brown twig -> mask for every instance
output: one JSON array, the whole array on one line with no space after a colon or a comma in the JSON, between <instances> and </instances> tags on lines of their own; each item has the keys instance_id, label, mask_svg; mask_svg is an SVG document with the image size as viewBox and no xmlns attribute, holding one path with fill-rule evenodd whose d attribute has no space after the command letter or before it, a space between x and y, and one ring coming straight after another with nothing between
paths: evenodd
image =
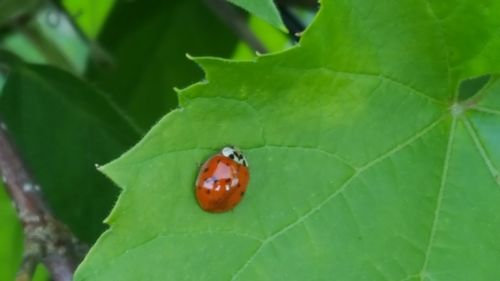
<instances>
[{"instance_id":1,"label":"brown twig","mask_svg":"<svg viewBox=\"0 0 500 281\"><path fill-rule=\"evenodd\" d=\"M83 246L67 227L55 219L45 202L40 191L40 187L33 179L16 150L8 135L6 127L0 118L0 171L7 190L15 205L18 216L22 224L24 233L24 251L23 260L16 281L26 281L30 280L38 263L43 263L51 274L54 281L72 281L73 272L86 251L86 246Z\"/></svg>"},{"instance_id":2,"label":"brown twig","mask_svg":"<svg viewBox=\"0 0 500 281\"><path fill-rule=\"evenodd\" d=\"M247 24L244 14L239 12L234 6L225 0L203 0L206 4L213 12L216 15L230 28L236 33L239 38L247 43L253 50L262 54L267 53L267 49L264 46L251 30Z\"/></svg>"}]
</instances>

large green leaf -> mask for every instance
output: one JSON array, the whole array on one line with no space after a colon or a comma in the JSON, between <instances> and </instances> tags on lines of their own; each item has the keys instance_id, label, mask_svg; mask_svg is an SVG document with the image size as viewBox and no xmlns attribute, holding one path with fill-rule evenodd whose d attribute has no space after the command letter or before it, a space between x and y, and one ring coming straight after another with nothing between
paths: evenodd
<instances>
[{"instance_id":1,"label":"large green leaf","mask_svg":"<svg viewBox=\"0 0 500 281\"><path fill-rule=\"evenodd\" d=\"M181 108L170 113L157 124L136 147L102 170L124 190L108 221L112 227L100 239L77 271L76 280L443 280L449 281L496 280L500 275L500 186L498 172L500 160L500 82L494 74L488 84L469 100L457 100L459 85L463 79L489 73L500 74L500 59L498 29L500 25L500 1L387 1L370 3L362 0L325 1L320 14L301 41L300 46L279 54L261 57L255 62L239 63L210 59L197 59L206 71L208 81L193 86L179 93ZM242 148L250 163L251 179L245 199L234 211L216 215L204 212L198 207L193 192L199 164L225 144L234 144Z\"/></svg>"},{"instance_id":2,"label":"large green leaf","mask_svg":"<svg viewBox=\"0 0 500 281\"><path fill-rule=\"evenodd\" d=\"M101 67L94 68L89 71L89 77L110 94L132 119L136 120L141 127L148 129L170 110L177 107L177 98L173 89L177 86L185 86L201 79L202 73L198 67L185 58L185 54L229 56L232 52L236 43L234 34L218 20L202 1L196 0L172 1L140 0L142 1L123 1L117 2L99 38L100 43L109 52L113 59L113 64L111 68Z\"/></svg>"},{"instance_id":3,"label":"large green leaf","mask_svg":"<svg viewBox=\"0 0 500 281\"><path fill-rule=\"evenodd\" d=\"M104 227L102 220L116 199L117 191L109 180L96 170L95 165L104 163L117 156L137 141L141 133L136 131L124 116L105 95L69 74L55 68L44 66L23 64L4 53L0 53L0 61L7 62L10 69L0 100L0 111L23 156L36 178L43 187L43 191L58 217L68 224L80 238L87 242L93 242L102 231Z\"/></svg>"}]
</instances>

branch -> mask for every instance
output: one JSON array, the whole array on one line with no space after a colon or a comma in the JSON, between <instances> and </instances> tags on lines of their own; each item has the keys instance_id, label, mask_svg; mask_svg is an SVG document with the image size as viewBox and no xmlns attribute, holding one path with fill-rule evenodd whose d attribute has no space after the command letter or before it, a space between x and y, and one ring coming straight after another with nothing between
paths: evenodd
<instances>
[{"instance_id":1,"label":"branch","mask_svg":"<svg viewBox=\"0 0 500 281\"><path fill-rule=\"evenodd\" d=\"M34 180L26 168L9 137L4 122L0 118L0 170L6 189L15 205L18 216L23 226L24 238L24 249L23 260L16 281L26 281L31 279L37 264L42 262L51 274L54 281L72 281L73 272L86 251L86 246L80 243L65 225L56 220L46 204L40 191L40 187Z\"/></svg>"},{"instance_id":2,"label":"branch","mask_svg":"<svg viewBox=\"0 0 500 281\"><path fill-rule=\"evenodd\" d=\"M253 50L262 54L267 53L267 49L264 46L251 30L247 24L245 16L241 13L231 4L225 0L204 0L207 6L230 28L235 32L237 36L248 44Z\"/></svg>"}]
</instances>

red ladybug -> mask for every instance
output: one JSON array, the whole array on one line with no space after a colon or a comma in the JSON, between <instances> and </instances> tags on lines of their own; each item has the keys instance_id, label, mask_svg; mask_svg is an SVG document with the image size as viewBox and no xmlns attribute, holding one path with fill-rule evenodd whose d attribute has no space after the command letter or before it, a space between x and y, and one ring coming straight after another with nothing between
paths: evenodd
<instances>
[{"instance_id":1,"label":"red ladybug","mask_svg":"<svg viewBox=\"0 0 500 281\"><path fill-rule=\"evenodd\" d=\"M208 212L224 212L232 209L240 202L244 195L249 181L249 174L248 163L246 159L239 149L231 147L224 147L221 152L213 156L204 163L201 168L196 181L196 196L199 204L202 209Z\"/></svg>"}]
</instances>

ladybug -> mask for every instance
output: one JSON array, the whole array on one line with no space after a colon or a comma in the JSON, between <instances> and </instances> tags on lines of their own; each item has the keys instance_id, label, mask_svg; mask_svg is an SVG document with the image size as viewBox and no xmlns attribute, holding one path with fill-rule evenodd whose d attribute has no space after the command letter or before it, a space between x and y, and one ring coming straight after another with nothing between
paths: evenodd
<instances>
[{"instance_id":1,"label":"ladybug","mask_svg":"<svg viewBox=\"0 0 500 281\"><path fill-rule=\"evenodd\" d=\"M199 204L202 209L208 212L217 213L229 211L233 208L240 202L244 195L249 181L249 172L248 163L246 159L239 149L231 146L223 148L220 152L208 159L202 166L196 181L196 197Z\"/></svg>"}]
</instances>

